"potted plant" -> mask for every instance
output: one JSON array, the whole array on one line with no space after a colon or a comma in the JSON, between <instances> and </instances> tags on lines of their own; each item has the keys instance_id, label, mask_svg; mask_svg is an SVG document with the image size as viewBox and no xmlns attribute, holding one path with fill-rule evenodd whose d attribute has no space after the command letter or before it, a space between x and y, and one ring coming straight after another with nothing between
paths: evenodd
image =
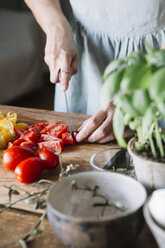
<instances>
[{"instance_id":1,"label":"potted plant","mask_svg":"<svg viewBox=\"0 0 165 248\"><path fill-rule=\"evenodd\" d=\"M155 49L151 48L145 41L146 52L133 52L123 59L116 60L110 63L105 70L103 77L104 83L101 92L101 105L104 109L111 100L114 102L115 110L113 120L113 131L118 143L122 147L127 147L127 144L123 136L126 126L135 132L135 137L128 142L128 150L133 160L136 175L138 180L144 184L148 190L152 190L156 188L165 187L165 130L162 125L165 123L165 50Z\"/></svg>"}]
</instances>

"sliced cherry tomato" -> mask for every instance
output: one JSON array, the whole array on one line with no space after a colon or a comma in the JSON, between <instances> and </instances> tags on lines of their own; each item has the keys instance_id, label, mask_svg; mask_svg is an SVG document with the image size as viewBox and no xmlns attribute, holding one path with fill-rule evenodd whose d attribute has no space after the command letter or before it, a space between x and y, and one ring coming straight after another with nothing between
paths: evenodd
<instances>
[{"instance_id":1,"label":"sliced cherry tomato","mask_svg":"<svg viewBox=\"0 0 165 248\"><path fill-rule=\"evenodd\" d=\"M63 142L62 140L57 138L57 139L53 141L49 141L41 142L37 144L39 148L46 147L53 149L55 152L62 152L63 150Z\"/></svg>"},{"instance_id":2,"label":"sliced cherry tomato","mask_svg":"<svg viewBox=\"0 0 165 248\"><path fill-rule=\"evenodd\" d=\"M31 183L39 178L42 173L42 172L44 168L44 164L39 158L35 157L31 157L24 160L16 167L15 172L16 177L19 182L24 183Z\"/></svg>"},{"instance_id":3,"label":"sliced cherry tomato","mask_svg":"<svg viewBox=\"0 0 165 248\"><path fill-rule=\"evenodd\" d=\"M3 153L3 160L2 158L3 165L6 169L14 171L16 167L19 163L27 158L36 156L35 155L35 154L31 149L24 147L17 146L13 146L11 147L6 149Z\"/></svg>"},{"instance_id":4,"label":"sliced cherry tomato","mask_svg":"<svg viewBox=\"0 0 165 248\"><path fill-rule=\"evenodd\" d=\"M25 142L25 139L20 137L21 138L19 138L13 142L14 147L15 146L19 146L22 142Z\"/></svg>"},{"instance_id":5,"label":"sliced cherry tomato","mask_svg":"<svg viewBox=\"0 0 165 248\"><path fill-rule=\"evenodd\" d=\"M19 137L23 136L23 135L25 131L25 130L18 128L14 127L14 130L17 136Z\"/></svg>"},{"instance_id":6,"label":"sliced cherry tomato","mask_svg":"<svg viewBox=\"0 0 165 248\"><path fill-rule=\"evenodd\" d=\"M55 127L57 123L55 121L53 122L49 122L45 123L45 126L40 133L41 134L45 134L51 129Z\"/></svg>"},{"instance_id":7,"label":"sliced cherry tomato","mask_svg":"<svg viewBox=\"0 0 165 248\"><path fill-rule=\"evenodd\" d=\"M59 138L63 135L61 134L67 131L67 125L63 123L59 123L61 124L57 124L54 128L50 129L48 133L53 136Z\"/></svg>"},{"instance_id":8,"label":"sliced cherry tomato","mask_svg":"<svg viewBox=\"0 0 165 248\"><path fill-rule=\"evenodd\" d=\"M49 134L41 134L40 141L40 142L47 141L56 141L57 139L57 138Z\"/></svg>"},{"instance_id":9,"label":"sliced cherry tomato","mask_svg":"<svg viewBox=\"0 0 165 248\"><path fill-rule=\"evenodd\" d=\"M33 125L28 127L27 130L30 131L34 131L38 137L40 135L41 129L42 131L45 126L45 123L37 123Z\"/></svg>"},{"instance_id":10,"label":"sliced cherry tomato","mask_svg":"<svg viewBox=\"0 0 165 248\"><path fill-rule=\"evenodd\" d=\"M73 138L71 134L69 133L71 132L66 132L62 134L62 139L64 144L71 145L73 145Z\"/></svg>"},{"instance_id":11,"label":"sliced cherry tomato","mask_svg":"<svg viewBox=\"0 0 165 248\"><path fill-rule=\"evenodd\" d=\"M36 156L44 162L45 166L44 168L47 170L55 169L59 164L59 157L58 155L54 153L54 151L44 147L42 148L41 148L37 151Z\"/></svg>"}]
</instances>

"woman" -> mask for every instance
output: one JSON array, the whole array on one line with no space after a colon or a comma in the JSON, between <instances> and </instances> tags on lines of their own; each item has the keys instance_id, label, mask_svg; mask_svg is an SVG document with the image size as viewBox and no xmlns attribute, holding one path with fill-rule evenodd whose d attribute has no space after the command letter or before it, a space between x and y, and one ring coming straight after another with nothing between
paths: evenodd
<instances>
[{"instance_id":1,"label":"woman","mask_svg":"<svg viewBox=\"0 0 165 248\"><path fill-rule=\"evenodd\" d=\"M102 84L102 74L107 64L112 60L124 57L133 50L136 51L144 49L143 44L145 38L150 45L157 48L162 47L165 42L165 0L85 0L81 1L75 0L70 0L72 11L72 16L71 20L72 32L69 24L62 11L59 0L24 0L31 10L42 28L46 34L45 61L48 65L50 70L50 81L53 83L62 82L56 85L55 96L55 111L66 111L65 100L63 91L67 90L67 94L69 102L69 108L71 112L88 114L93 116L84 122L77 137L78 141L86 140L90 142L97 142L102 143L110 141L113 137L112 130L113 105L111 102L105 111L99 109L99 95Z\"/></svg>"}]
</instances>

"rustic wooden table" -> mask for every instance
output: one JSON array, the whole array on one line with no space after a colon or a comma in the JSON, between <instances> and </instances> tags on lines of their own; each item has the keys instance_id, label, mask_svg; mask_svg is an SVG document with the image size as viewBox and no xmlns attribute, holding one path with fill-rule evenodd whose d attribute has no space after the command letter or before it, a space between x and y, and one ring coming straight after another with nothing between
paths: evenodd
<instances>
[{"instance_id":1,"label":"rustic wooden table","mask_svg":"<svg viewBox=\"0 0 165 248\"><path fill-rule=\"evenodd\" d=\"M40 211L36 211L33 206L32 206L23 202L15 205L15 207L0 214L0 248L5 247L4 245L16 239L23 237L33 226L38 220L41 214ZM111 147L115 147L118 145L108 143L110 144L99 145L101 144L79 144L74 146L66 147L62 155L62 159L64 167L68 164L73 163L78 163L80 166L76 172L87 171L91 171L89 160L92 154L100 150ZM59 113L51 111L34 109L23 108L11 106L0 105L0 109L4 114L8 112L16 112L18 116L18 121L25 122L30 125L39 122L53 121L62 122L66 122L67 117L65 113ZM8 201L8 189L4 186L10 186L14 184L20 187L25 190L34 191L33 187L29 185L21 184L17 182L13 173L4 169L2 165L2 149L0 152L0 203L4 203ZM47 219L44 221L45 225L44 232L40 234L30 241L28 247L33 248L48 248L65 248L61 243L56 237L53 233ZM134 245L130 248L157 248L157 246L150 231L145 224L144 227L136 241L135 239ZM75 114L71 114L71 121L72 125L75 129L81 125L84 120L89 117L85 115ZM41 177L51 180L57 180L58 176L59 170L54 171L56 172L45 172ZM15 248L21 246L18 244L8 246ZM36 187L35 190L39 190Z\"/></svg>"}]
</instances>

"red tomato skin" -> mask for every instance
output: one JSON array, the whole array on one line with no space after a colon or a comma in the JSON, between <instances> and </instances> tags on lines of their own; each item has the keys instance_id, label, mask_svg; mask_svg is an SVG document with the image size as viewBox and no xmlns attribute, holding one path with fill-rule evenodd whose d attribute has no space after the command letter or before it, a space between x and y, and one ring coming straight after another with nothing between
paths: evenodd
<instances>
[{"instance_id":1,"label":"red tomato skin","mask_svg":"<svg viewBox=\"0 0 165 248\"><path fill-rule=\"evenodd\" d=\"M55 154L53 150L48 148L42 147L44 148L40 148L36 153L36 156L43 161L45 165L44 169L48 170L55 169L59 164L59 156L56 154Z\"/></svg>"},{"instance_id":2,"label":"red tomato skin","mask_svg":"<svg viewBox=\"0 0 165 248\"><path fill-rule=\"evenodd\" d=\"M40 134L44 134L48 133L49 130L55 127L57 123L55 121L53 122L49 122L45 123L45 127L41 130Z\"/></svg>"},{"instance_id":3,"label":"red tomato skin","mask_svg":"<svg viewBox=\"0 0 165 248\"><path fill-rule=\"evenodd\" d=\"M39 178L42 173L44 168L44 164L39 158L35 157L31 157L22 161L15 169L15 175L17 180L22 183L31 183L35 181Z\"/></svg>"},{"instance_id":4,"label":"red tomato skin","mask_svg":"<svg viewBox=\"0 0 165 248\"><path fill-rule=\"evenodd\" d=\"M30 149L26 147L14 146L11 147L6 149L3 153L2 161L5 168L9 170L14 171L16 167L19 163L27 158L36 156L35 155L35 153Z\"/></svg>"},{"instance_id":5,"label":"red tomato skin","mask_svg":"<svg viewBox=\"0 0 165 248\"><path fill-rule=\"evenodd\" d=\"M39 148L45 147L48 148L52 149L56 152L62 152L63 150L63 143L62 139L57 139L54 141L50 141L40 142L37 144Z\"/></svg>"},{"instance_id":6,"label":"red tomato skin","mask_svg":"<svg viewBox=\"0 0 165 248\"><path fill-rule=\"evenodd\" d=\"M61 138L63 133L67 131L67 125L64 123L59 123L61 124L56 124L56 126L55 127L50 129L48 133L49 134L55 137L60 138Z\"/></svg>"},{"instance_id":7,"label":"red tomato skin","mask_svg":"<svg viewBox=\"0 0 165 248\"><path fill-rule=\"evenodd\" d=\"M63 143L67 145L73 145L73 138L69 131L68 131L64 133L63 132L62 137Z\"/></svg>"}]
</instances>

